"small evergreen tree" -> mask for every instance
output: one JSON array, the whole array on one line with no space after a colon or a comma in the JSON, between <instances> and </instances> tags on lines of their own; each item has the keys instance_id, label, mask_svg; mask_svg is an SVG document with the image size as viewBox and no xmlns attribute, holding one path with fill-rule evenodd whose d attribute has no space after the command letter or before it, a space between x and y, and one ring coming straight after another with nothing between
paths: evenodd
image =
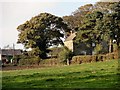
<instances>
[{"instance_id":1,"label":"small evergreen tree","mask_svg":"<svg viewBox=\"0 0 120 90\"><path fill-rule=\"evenodd\" d=\"M71 60L73 55L72 51L67 48L68 47L63 47L63 49L59 54L59 59L66 64L69 65L70 61Z\"/></svg>"}]
</instances>

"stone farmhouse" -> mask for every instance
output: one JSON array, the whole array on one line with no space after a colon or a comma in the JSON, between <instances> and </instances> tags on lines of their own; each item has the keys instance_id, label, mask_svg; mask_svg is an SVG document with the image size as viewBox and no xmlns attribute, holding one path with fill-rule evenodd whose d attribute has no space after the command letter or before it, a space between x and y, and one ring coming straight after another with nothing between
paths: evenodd
<instances>
[{"instance_id":1,"label":"stone farmhouse","mask_svg":"<svg viewBox=\"0 0 120 90\"><path fill-rule=\"evenodd\" d=\"M71 33L71 35L66 38L64 42L64 44L67 48L73 52L74 50L74 42L73 41L76 36L76 33Z\"/></svg>"},{"instance_id":2,"label":"stone farmhouse","mask_svg":"<svg viewBox=\"0 0 120 90\"><path fill-rule=\"evenodd\" d=\"M82 42L80 44L74 43L74 40L76 36L76 32L72 33L65 39L64 44L66 47L74 53L74 55L91 55L95 54L94 49L95 45L93 43L92 47L90 47L86 46L86 44ZM102 42L102 46L103 44L104 49L108 50L108 46L106 42Z\"/></svg>"}]
</instances>

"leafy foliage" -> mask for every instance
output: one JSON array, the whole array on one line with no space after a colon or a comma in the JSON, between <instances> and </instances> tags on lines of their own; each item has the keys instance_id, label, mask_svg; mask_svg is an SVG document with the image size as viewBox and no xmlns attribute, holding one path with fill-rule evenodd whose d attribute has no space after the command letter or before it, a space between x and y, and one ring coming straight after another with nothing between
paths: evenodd
<instances>
[{"instance_id":1,"label":"leafy foliage","mask_svg":"<svg viewBox=\"0 0 120 90\"><path fill-rule=\"evenodd\" d=\"M35 49L33 52L33 50L28 52L26 51L22 52L24 53L19 57L19 63L18 61L19 65L39 65L39 64L41 60L41 58L39 56L37 50L35 53Z\"/></svg>"},{"instance_id":2,"label":"leafy foliage","mask_svg":"<svg viewBox=\"0 0 120 90\"><path fill-rule=\"evenodd\" d=\"M79 44L79 43L83 42L87 44L88 47L89 45L92 49L93 45L94 43L95 45L100 43L102 40L101 36L101 32L102 31L98 30L99 26L96 30L96 24L97 26L98 22L101 22L103 15L101 12L95 11L95 12L88 14L87 14L85 18L84 23L79 29L76 37L75 42Z\"/></svg>"},{"instance_id":3,"label":"leafy foliage","mask_svg":"<svg viewBox=\"0 0 120 90\"><path fill-rule=\"evenodd\" d=\"M67 60L71 60L73 55L72 51L70 51L67 47L63 47L63 49L59 54L59 59L63 62L67 63Z\"/></svg>"},{"instance_id":4,"label":"leafy foliage","mask_svg":"<svg viewBox=\"0 0 120 90\"><path fill-rule=\"evenodd\" d=\"M84 16L88 13L92 11L93 7L93 5L91 4L87 4L85 5L80 7L71 14L73 15L67 16L63 16L64 21L67 22L68 25L73 29L77 30L78 27L82 25L84 20Z\"/></svg>"},{"instance_id":5,"label":"leafy foliage","mask_svg":"<svg viewBox=\"0 0 120 90\"><path fill-rule=\"evenodd\" d=\"M115 3L111 2L97 2L94 4L87 4L78 8L78 9L74 11L71 15L67 16L63 16L64 21L68 23L67 24L73 29L75 29L75 31L79 30L76 28L78 28L82 25L84 24L85 15L89 14L95 11L98 11L104 13L109 13L111 10L110 6Z\"/></svg>"},{"instance_id":6,"label":"leafy foliage","mask_svg":"<svg viewBox=\"0 0 120 90\"><path fill-rule=\"evenodd\" d=\"M95 4L87 4L83 6L80 7L69 16L64 16L63 19L59 17L52 15L48 13L42 13L37 16L33 17L28 21L27 21L23 24L18 26L18 28L17 28L20 33L19 36L18 43L22 43L27 48L31 48L32 50L28 52L29 56L38 56L44 59L47 55L45 54L49 52L48 48L53 45L56 45L63 44L63 42L61 38L64 38L70 31L70 27L73 31L77 31L77 35L74 42L78 44L81 43L81 42L86 44L86 46L93 48L91 49L92 51L94 47L95 52L100 53L106 53L108 52L108 48L105 48L103 42L105 42L106 46L110 48L111 48L112 43L112 41L110 45L110 41L116 40L117 45L119 46L120 42L120 18L120 2L98 2ZM63 60L67 60L65 59L69 58L69 53L66 51L68 50L64 50L60 53L62 57L60 58Z\"/></svg>"},{"instance_id":7,"label":"leafy foliage","mask_svg":"<svg viewBox=\"0 0 120 90\"><path fill-rule=\"evenodd\" d=\"M62 40L60 39L63 38L64 38L65 32L69 32L70 29L67 26L62 19L62 18L52 15L48 13L42 13L37 16L33 17L28 21L27 21L23 24L18 26L17 28L20 33L19 32L19 36L18 43L23 43L26 48L37 49L38 52L37 52L41 58L45 58L46 57L46 53L48 52L47 48L53 45L63 44Z\"/></svg>"},{"instance_id":8,"label":"leafy foliage","mask_svg":"<svg viewBox=\"0 0 120 90\"><path fill-rule=\"evenodd\" d=\"M113 38L116 40L117 40L117 44L119 47L120 39L120 32L119 34L120 30L120 1L118 2L117 2L112 5L111 6L112 13L110 14L111 18L112 23L113 21L112 27L115 29L112 29L112 32L111 30Z\"/></svg>"},{"instance_id":9,"label":"leafy foliage","mask_svg":"<svg viewBox=\"0 0 120 90\"><path fill-rule=\"evenodd\" d=\"M120 28L119 23L120 23L119 19L120 21L119 17L120 13L119 15L119 8L120 2L115 2L117 3L111 3L113 4L109 5L108 9L111 10L107 13L105 13L101 11L93 11L93 12L86 15L85 18L83 25L80 27L79 27L75 42L80 43L78 42L82 42L81 41L86 43L87 41L87 44L90 44L91 48L93 43L95 44L95 49L96 47L95 52L97 49L99 53L100 49L102 50L104 45L103 44L101 48L100 45L103 43L101 42L106 42L110 47L108 48L111 48L112 42L110 44L110 41L113 41L115 39L117 41L117 45L119 45L120 37L119 32ZM97 48L100 47L99 49Z\"/></svg>"},{"instance_id":10,"label":"leafy foliage","mask_svg":"<svg viewBox=\"0 0 120 90\"><path fill-rule=\"evenodd\" d=\"M37 56L30 56L32 57L28 56L25 58L26 57L22 57L19 61L19 65L22 65L20 66L25 65L29 65L27 66L32 65L39 65L41 59Z\"/></svg>"}]
</instances>

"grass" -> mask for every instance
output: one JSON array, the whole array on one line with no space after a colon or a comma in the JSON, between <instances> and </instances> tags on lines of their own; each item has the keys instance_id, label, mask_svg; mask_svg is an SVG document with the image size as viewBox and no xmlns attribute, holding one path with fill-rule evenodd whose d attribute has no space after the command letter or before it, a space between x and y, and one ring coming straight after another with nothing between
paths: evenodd
<instances>
[{"instance_id":1,"label":"grass","mask_svg":"<svg viewBox=\"0 0 120 90\"><path fill-rule=\"evenodd\" d=\"M112 60L110 61L101 62L93 63L89 63L77 65L64 66L60 66L44 68L35 69L17 70L7 71L3 71L2 76L3 76L2 81L2 85L3 89L6 88L119 88L119 74L117 69L118 67L118 60Z\"/></svg>"}]
</instances>

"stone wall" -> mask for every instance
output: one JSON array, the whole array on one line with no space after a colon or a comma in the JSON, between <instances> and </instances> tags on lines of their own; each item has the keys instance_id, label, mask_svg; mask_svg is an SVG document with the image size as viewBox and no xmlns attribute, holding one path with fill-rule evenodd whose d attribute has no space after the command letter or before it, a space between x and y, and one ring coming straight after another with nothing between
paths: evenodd
<instances>
[{"instance_id":1,"label":"stone wall","mask_svg":"<svg viewBox=\"0 0 120 90\"><path fill-rule=\"evenodd\" d=\"M65 41L64 44L67 48L73 52L73 40L68 40L70 41Z\"/></svg>"}]
</instances>

